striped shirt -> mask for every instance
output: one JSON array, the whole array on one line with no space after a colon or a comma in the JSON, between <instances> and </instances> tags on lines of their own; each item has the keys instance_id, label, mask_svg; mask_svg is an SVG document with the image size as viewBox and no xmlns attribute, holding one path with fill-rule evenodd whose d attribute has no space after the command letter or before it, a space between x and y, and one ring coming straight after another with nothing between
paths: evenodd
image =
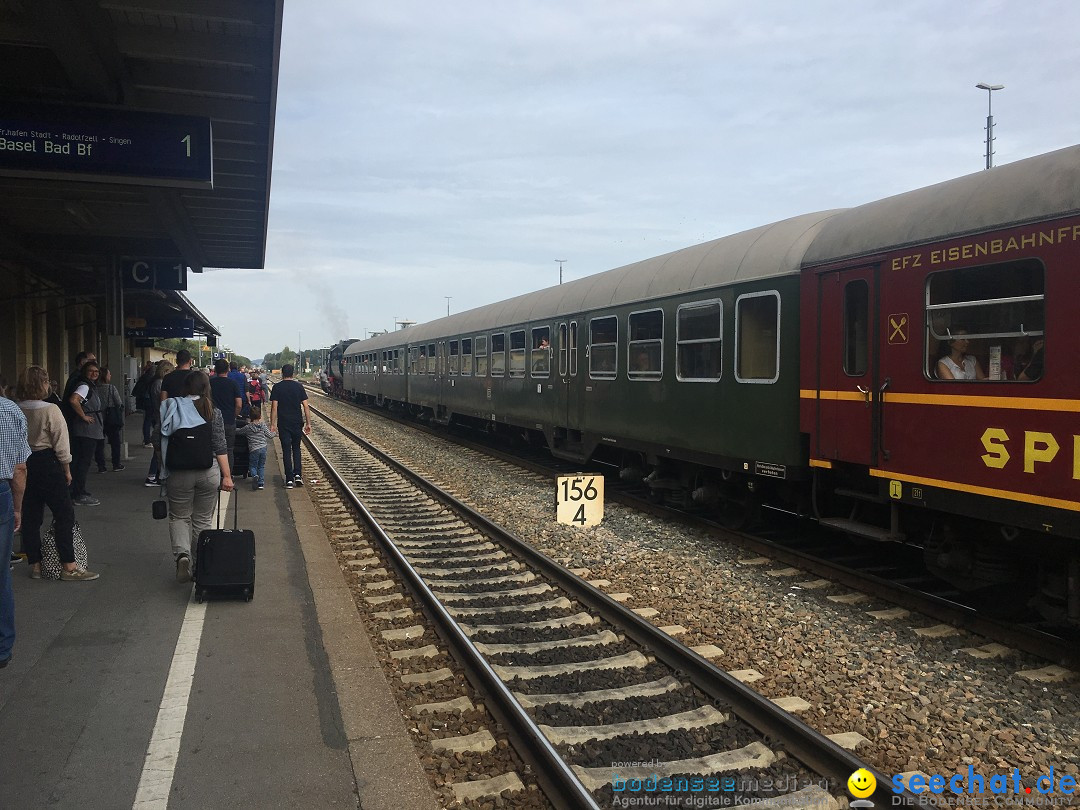
<instances>
[{"instance_id":1,"label":"striped shirt","mask_svg":"<svg viewBox=\"0 0 1080 810\"><path fill-rule=\"evenodd\" d=\"M0 397L0 480L9 480L13 478L16 465L25 463L31 452L27 439L27 421L21 409L10 400Z\"/></svg>"}]
</instances>

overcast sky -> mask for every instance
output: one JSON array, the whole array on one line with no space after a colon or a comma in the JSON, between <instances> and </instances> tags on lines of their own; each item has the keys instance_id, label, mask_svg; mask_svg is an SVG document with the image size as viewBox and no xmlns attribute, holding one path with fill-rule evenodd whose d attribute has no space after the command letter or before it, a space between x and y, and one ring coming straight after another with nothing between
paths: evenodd
<instances>
[{"instance_id":1,"label":"overcast sky","mask_svg":"<svg viewBox=\"0 0 1080 810\"><path fill-rule=\"evenodd\" d=\"M1080 3L1072 0L942 2L938 0L751 0L454 0L292 0L285 3L265 270L217 270L190 277L188 297L222 331L225 345L253 359L287 346L313 348L395 327L395 320L428 321L457 312L558 283L560 258L568 281L805 212L856 205L983 169L988 95L976 83L1005 84L993 97L997 165L1080 143L1080 63L1077 58Z\"/></svg>"}]
</instances>

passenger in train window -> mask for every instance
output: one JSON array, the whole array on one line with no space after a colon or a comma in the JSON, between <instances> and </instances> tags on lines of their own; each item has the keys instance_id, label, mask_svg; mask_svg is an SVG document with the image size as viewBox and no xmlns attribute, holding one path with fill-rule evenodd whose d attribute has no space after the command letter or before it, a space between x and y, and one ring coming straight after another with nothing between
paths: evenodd
<instances>
[{"instance_id":1,"label":"passenger in train window","mask_svg":"<svg viewBox=\"0 0 1080 810\"><path fill-rule=\"evenodd\" d=\"M647 372L651 370L649 357L647 352L645 350L641 350L636 355L631 367L631 371L636 372Z\"/></svg>"},{"instance_id":2,"label":"passenger in train window","mask_svg":"<svg viewBox=\"0 0 1080 810\"><path fill-rule=\"evenodd\" d=\"M936 372L939 379L946 380L986 380L987 376L976 358L967 352L970 346L970 340L966 335L966 330L957 329L952 332L955 336L945 344L946 350L936 365Z\"/></svg>"},{"instance_id":3,"label":"passenger in train window","mask_svg":"<svg viewBox=\"0 0 1080 810\"><path fill-rule=\"evenodd\" d=\"M1015 379L1023 381L1033 381L1041 379L1043 372L1043 352L1045 341L1041 336L1033 341L1028 340L1030 350L1023 353L1016 351L1015 356L1015 367L1017 371Z\"/></svg>"}]
</instances>

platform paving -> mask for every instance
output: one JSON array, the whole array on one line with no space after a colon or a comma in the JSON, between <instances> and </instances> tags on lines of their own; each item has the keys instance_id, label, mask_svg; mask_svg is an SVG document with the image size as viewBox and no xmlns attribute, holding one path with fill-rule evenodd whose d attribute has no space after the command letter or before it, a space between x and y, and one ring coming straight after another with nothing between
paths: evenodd
<instances>
[{"instance_id":1,"label":"platform paving","mask_svg":"<svg viewBox=\"0 0 1080 810\"><path fill-rule=\"evenodd\" d=\"M12 663L0 672L0 807L119 808L378 808L436 806L399 711L371 650L349 591L304 489L284 490L276 448L271 448L266 490L254 492L247 481L238 481L239 493L227 499L225 521L230 527L237 502L241 527L254 529L257 539L257 581L254 601L193 602L191 586L176 583L166 521L153 521L150 508L159 490L142 486L151 451L135 443L125 471L89 474L88 487L102 505L75 509L87 541L91 569L102 574L98 581L80 583L29 580L25 563L14 568L17 636ZM136 424L127 433L137 442Z\"/></svg>"}]
</instances>

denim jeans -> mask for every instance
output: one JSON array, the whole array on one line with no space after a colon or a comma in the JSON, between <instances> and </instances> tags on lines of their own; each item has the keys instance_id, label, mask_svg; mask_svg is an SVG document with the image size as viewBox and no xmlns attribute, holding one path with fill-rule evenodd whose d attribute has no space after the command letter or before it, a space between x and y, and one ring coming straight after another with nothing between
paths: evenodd
<instances>
[{"instance_id":1,"label":"denim jeans","mask_svg":"<svg viewBox=\"0 0 1080 810\"><path fill-rule=\"evenodd\" d=\"M257 484L265 484L265 466L267 455L267 448L263 447L259 449L249 451L249 475L253 478L253 482Z\"/></svg>"},{"instance_id":2,"label":"denim jeans","mask_svg":"<svg viewBox=\"0 0 1080 810\"><path fill-rule=\"evenodd\" d=\"M151 443L151 434L154 423L154 416L151 409L148 405L144 411L144 416L142 429L143 433L143 445Z\"/></svg>"},{"instance_id":3,"label":"denim jeans","mask_svg":"<svg viewBox=\"0 0 1080 810\"><path fill-rule=\"evenodd\" d=\"M283 459L284 471L286 480L291 480L296 475L301 475L301 440L303 433L303 423L292 425L283 424L279 423L277 427L281 446L283 453Z\"/></svg>"},{"instance_id":4,"label":"denim jeans","mask_svg":"<svg viewBox=\"0 0 1080 810\"><path fill-rule=\"evenodd\" d=\"M13 585L10 565L0 564L0 660L5 660L11 657L15 639L15 622ZM9 563L13 547L14 533L14 502L9 483L5 480L0 482L0 561Z\"/></svg>"}]
</instances>

